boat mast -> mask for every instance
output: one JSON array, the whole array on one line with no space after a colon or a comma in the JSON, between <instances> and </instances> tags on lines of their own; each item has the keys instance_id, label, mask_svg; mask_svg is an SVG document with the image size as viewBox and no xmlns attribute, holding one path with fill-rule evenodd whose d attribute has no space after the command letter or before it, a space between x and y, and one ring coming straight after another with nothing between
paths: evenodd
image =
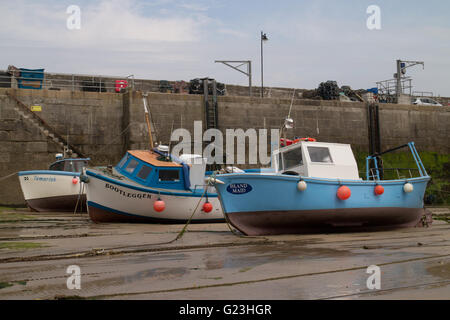
<instances>
[{"instance_id":1,"label":"boat mast","mask_svg":"<svg viewBox=\"0 0 450 320\"><path fill-rule=\"evenodd\" d=\"M149 94L142 94L143 98L144 109L145 113L145 117L148 130L150 145L150 149L151 151L154 147L152 134L150 120L150 114L147 105L147 95Z\"/></svg>"}]
</instances>

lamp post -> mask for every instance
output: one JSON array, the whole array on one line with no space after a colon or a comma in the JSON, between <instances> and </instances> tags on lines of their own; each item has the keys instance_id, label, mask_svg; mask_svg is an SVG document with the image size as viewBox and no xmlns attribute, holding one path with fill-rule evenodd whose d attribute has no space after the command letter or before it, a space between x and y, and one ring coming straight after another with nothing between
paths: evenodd
<instances>
[{"instance_id":1,"label":"lamp post","mask_svg":"<svg viewBox=\"0 0 450 320\"><path fill-rule=\"evenodd\" d=\"M267 41L268 39L265 33L264 34L262 30L261 32L261 98L263 98L263 92L264 88L263 81L263 41Z\"/></svg>"}]
</instances>

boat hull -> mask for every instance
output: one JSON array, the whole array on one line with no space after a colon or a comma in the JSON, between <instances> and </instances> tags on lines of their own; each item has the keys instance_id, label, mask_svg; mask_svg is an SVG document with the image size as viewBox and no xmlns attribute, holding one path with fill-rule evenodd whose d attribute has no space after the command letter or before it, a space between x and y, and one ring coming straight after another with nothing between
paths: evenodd
<instances>
[{"instance_id":1,"label":"boat hull","mask_svg":"<svg viewBox=\"0 0 450 320\"><path fill-rule=\"evenodd\" d=\"M190 222L197 223L210 222L223 222L224 218L219 201L216 194L208 194L208 201L212 204L213 208L212 212L207 213L202 210L202 205L207 201L205 196L200 200L203 193L199 191L194 193L189 191L171 190L172 191L141 187L128 181L120 180L109 177L97 170L90 169L85 172L90 181L86 183L88 212L92 221L97 222L132 222L155 223L185 223L191 216L197 205L198 207ZM165 203L165 209L161 212L154 211L153 204L160 197Z\"/></svg>"},{"instance_id":2,"label":"boat hull","mask_svg":"<svg viewBox=\"0 0 450 320\"><path fill-rule=\"evenodd\" d=\"M412 227L416 225L420 219L425 213L423 208L403 208L384 207L380 208L357 208L335 209L309 210L285 211L234 212L226 214L231 224L246 235L265 235L288 234L332 232L355 231L371 231L405 227Z\"/></svg>"},{"instance_id":3,"label":"boat hull","mask_svg":"<svg viewBox=\"0 0 450 320\"><path fill-rule=\"evenodd\" d=\"M406 181L413 185L413 191L407 194L403 189L406 180L379 181L384 189L383 195L375 195L374 190L376 185L375 181L303 178L307 185L306 190L300 191L297 187L300 176L272 175L231 174L221 176L221 180L226 183L216 186L225 215L232 225L246 235L256 235L302 233L356 230L376 230L390 228L415 226L424 213L423 206L423 197L429 177L414 178ZM337 197L337 190L342 185L349 187L352 195L346 200L342 200Z\"/></svg>"},{"instance_id":4,"label":"boat hull","mask_svg":"<svg viewBox=\"0 0 450 320\"><path fill-rule=\"evenodd\" d=\"M25 200L30 209L40 212L73 212L78 204L77 211L82 210L86 211L86 206L82 205L86 202L86 195L83 188L83 183L78 181L75 185L72 181L74 177L78 178L80 174L75 172L71 172L43 170L37 170L35 171L22 171L18 174L21 187Z\"/></svg>"}]
</instances>

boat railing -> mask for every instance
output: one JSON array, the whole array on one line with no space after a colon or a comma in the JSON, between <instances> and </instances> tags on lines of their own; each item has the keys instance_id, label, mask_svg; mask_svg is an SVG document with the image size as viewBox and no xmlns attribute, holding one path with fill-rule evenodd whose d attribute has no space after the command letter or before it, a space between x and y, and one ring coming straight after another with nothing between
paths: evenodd
<instances>
[{"instance_id":1,"label":"boat railing","mask_svg":"<svg viewBox=\"0 0 450 320\"><path fill-rule=\"evenodd\" d=\"M413 178L411 170L417 170L419 173L419 177L428 176L425 168L415 147L414 141L388 150L370 155L366 159L366 180L379 180L384 179L384 170L396 170L398 179L407 178L405 177L401 177L399 170L409 170L410 178ZM409 147L415 162L418 168L383 168L381 158L382 155L401 149L407 147ZM374 162L373 163L374 167L370 167L370 161Z\"/></svg>"},{"instance_id":2,"label":"boat railing","mask_svg":"<svg viewBox=\"0 0 450 320\"><path fill-rule=\"evenodd\" d=\"M420 176L419 174L418 176L419 171L418 168L380 168L376 169L374 168L370 168L370 174L369 176L370 180L378 180L378 176L377 174L381 173L384 180L388 176L387 173L391 173L390 177L395 178L391 176L395 174L396 174L396 178L399 179L405 179L412 178ZM413 172L417 172L414 175ZM403 173L405 174L400 174Z\"/></svg>"}]
</instances>

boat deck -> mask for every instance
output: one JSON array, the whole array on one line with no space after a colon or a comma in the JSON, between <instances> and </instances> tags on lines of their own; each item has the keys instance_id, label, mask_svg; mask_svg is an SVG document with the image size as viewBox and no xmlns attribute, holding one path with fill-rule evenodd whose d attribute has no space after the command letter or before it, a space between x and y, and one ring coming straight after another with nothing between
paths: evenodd
<instances>
[{"instance_id":1,"label":"boat deck","mask_svg":"<svg viewBox=\"0 0 450 320\"><path fill-rule=\"evenodd\" d=\"M191 224L182 239L172 242L184 225L120 224L96 224L91 222L86 214L58 213L32 213L26 210L1 208L0 216L0 299L48 299L78 296L83 298L106 299L450 299L450 223L435 219L430 227L400 229L391 231L349 233L245 237L233 235L226 224ZM71 265L78 265L81 269L81 290L68 290L66 268ZM369 264L381 267L381 289L368 290L366 283L369 276L366 272ZM439 208L431 210L437 215L450 217L450 208Z\"/></svg>"}]
</instances>

